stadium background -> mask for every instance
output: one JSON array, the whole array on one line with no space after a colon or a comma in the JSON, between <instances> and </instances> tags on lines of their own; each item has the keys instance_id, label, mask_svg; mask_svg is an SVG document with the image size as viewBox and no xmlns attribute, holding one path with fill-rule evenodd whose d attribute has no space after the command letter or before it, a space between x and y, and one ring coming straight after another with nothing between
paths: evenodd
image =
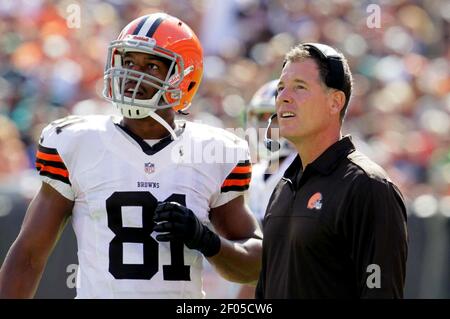
<instances>
[{"instance_id":1,"label":"stadium background","mask_svg":"<svg viewBox=\"0 0 450 319\"><path fill-rule=\"evenodd\" d=\"M184 20L195 30L203 43L205 59L204 78L191 109L191 118L226 128L243 126L245 105L258 87L279 75L283 54L298 41L323 42L339 48L347 57L354 75L355 87L343 133L351 133L358 147L387 170L391 177L400 187L407 200L410 247L408 261L405 298L450 298L450 13L450 2L444 0L390 1L372 1L228 0L186 0L98 1L2 0L0 4L0 263L18 232L27 204L41 184L33 168L35 148L41 129L50 121L68 114L111 113L114 108L101 99L102 77L107 45L129 21L143 14L163 10ZM77 262L73 230L68 226L50 259L37 296L43 298L72 298L76 291L67 287L71 272L66 267ZM209 298L233 298L239 288L218 278L206 264L205 289ZM380 13L379 28L374 13L378 8ZM74 16L79 8L80 19Z\"/></svg>"}]
</instances>

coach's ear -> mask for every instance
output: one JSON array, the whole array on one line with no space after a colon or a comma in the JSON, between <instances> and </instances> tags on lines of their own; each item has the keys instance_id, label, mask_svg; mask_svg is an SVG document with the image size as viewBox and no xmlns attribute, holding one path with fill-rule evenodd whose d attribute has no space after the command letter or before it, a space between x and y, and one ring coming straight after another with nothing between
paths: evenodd
<instances>
[{"instance_id":1,"label":"coach's ear","mask_svg":"<svg viewBox=\"0 0 450 319\"><path fill-rule=\"evenodd\" d=\"M329 98L330 104L330 114L335 115L340 113L344 106L346 101L346 98L344 92L339 90L333 89L330 93Z\"/></svg>"}]
</instances>

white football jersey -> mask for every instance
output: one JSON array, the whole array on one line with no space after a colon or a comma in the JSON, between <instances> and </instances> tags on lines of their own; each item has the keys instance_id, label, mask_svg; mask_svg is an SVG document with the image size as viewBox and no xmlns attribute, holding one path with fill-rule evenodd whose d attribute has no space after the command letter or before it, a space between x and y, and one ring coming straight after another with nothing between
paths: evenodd
<instances>
[{"instance_id":1,"label":"white football jersey","mask_svg":"<svg viewBox=\"0 0 450 319\"><path fill-rule=\"evenodd\" d=\"M177 140L173 141L170 136L151 146L119 125L120 117L96 115L79 117L72 116L52 123L43 130L37 155L36 166L42 178L64 196L75 202L72 217L72 224L77 238L79 266L77 277L77 298L204 298L201 279L203 256L199 251L189 249L179 242L159 242L155 240L153 213L158 201L175 201L191 209L202 222L207 223L210 208L218 207L242 194L249 187L251 170L248 147L245 141L224 130L192 122L177 122Z\"/></svg>"},{"instance_id":2,"label":"white football jersey","mask_svg":"<svg viewBox=\"0 0 450 319\"><path fill-rule=\"evenodd\" d=\"M284 174L286 170L297 156L297 152L291 152L283 161L278 168L278 170L272 174L266 179L264 178L269 164L267 160L263 160L253 166L252 171L252 178L248 192L248 204L255 217L261 222L263 219L271 196L276 186Z\"/></svg>"}]
</instances>

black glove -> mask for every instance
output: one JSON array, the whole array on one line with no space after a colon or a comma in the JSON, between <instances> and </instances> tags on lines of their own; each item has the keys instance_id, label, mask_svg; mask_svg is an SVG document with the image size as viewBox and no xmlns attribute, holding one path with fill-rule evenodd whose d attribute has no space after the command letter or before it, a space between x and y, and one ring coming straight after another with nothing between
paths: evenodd
<instances>
[{"instance_id":1,"label":"black glove","mask_svg":"<svg viewBox=\"0 0 450 319\"><path fill-rule=\"evenodd\" d=\"M156 239L163 242L174 240L181 240L188 248L198 250L204 254L207 258L215 255L219 252L221 244L219 236L210 230L209 228L202 224L192 211L186 207L174 202L159 202L154 214L154 221L158 224L152 229L156 232L164 233L166 234L157 234Z\"/></svg>"}]
</instances>

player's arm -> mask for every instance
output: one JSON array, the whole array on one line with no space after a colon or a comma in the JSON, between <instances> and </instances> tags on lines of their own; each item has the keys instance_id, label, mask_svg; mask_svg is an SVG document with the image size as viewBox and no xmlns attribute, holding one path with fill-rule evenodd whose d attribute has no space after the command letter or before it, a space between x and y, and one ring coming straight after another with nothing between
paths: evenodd
<instances>
[{"instance_id":1,"label":"player's arm","mask_svg":"<svg viewBox=\"0 0 450 319\"><path fill-rule=\"evenodd\" d=\"M389 182L366 178L363 182L359 183L358 187L359 191L355 196L344 220L344 233L350 245L351 258L355 264L356 277L360 298L402 298L405 280L407 252L408 248L406 222L406 209L401 194L395 186Z\"/></svg>"},{"instance_id":2,"label":"player's arm","mask_svg":"<svg viewBox=\"0 0 450 319\"><path fill-rule=\"evenodd\" d=\"M48 184L44 182L41 188L29 206L19 234L9 251L0 271L0 298L32 298L36 291L46 263L49 256L70 216L74 202L61 195L61 194Z\"/></svg>"},{"instance_id":3,"label":"player's arm","mask_svg":"<svg viewBox=\"0 0 450 319\"><path fill-rule=\"evenodd\" d=\"M220 249L218 253L208 259L222 276L231 281L242 283L251 283L256 284L261 267L262 241L262 234L256 219L244 203L244 198L242 195L221 206L211 209L210 216L211 222L220 236Z\"/></svg>"}]
</instances>

